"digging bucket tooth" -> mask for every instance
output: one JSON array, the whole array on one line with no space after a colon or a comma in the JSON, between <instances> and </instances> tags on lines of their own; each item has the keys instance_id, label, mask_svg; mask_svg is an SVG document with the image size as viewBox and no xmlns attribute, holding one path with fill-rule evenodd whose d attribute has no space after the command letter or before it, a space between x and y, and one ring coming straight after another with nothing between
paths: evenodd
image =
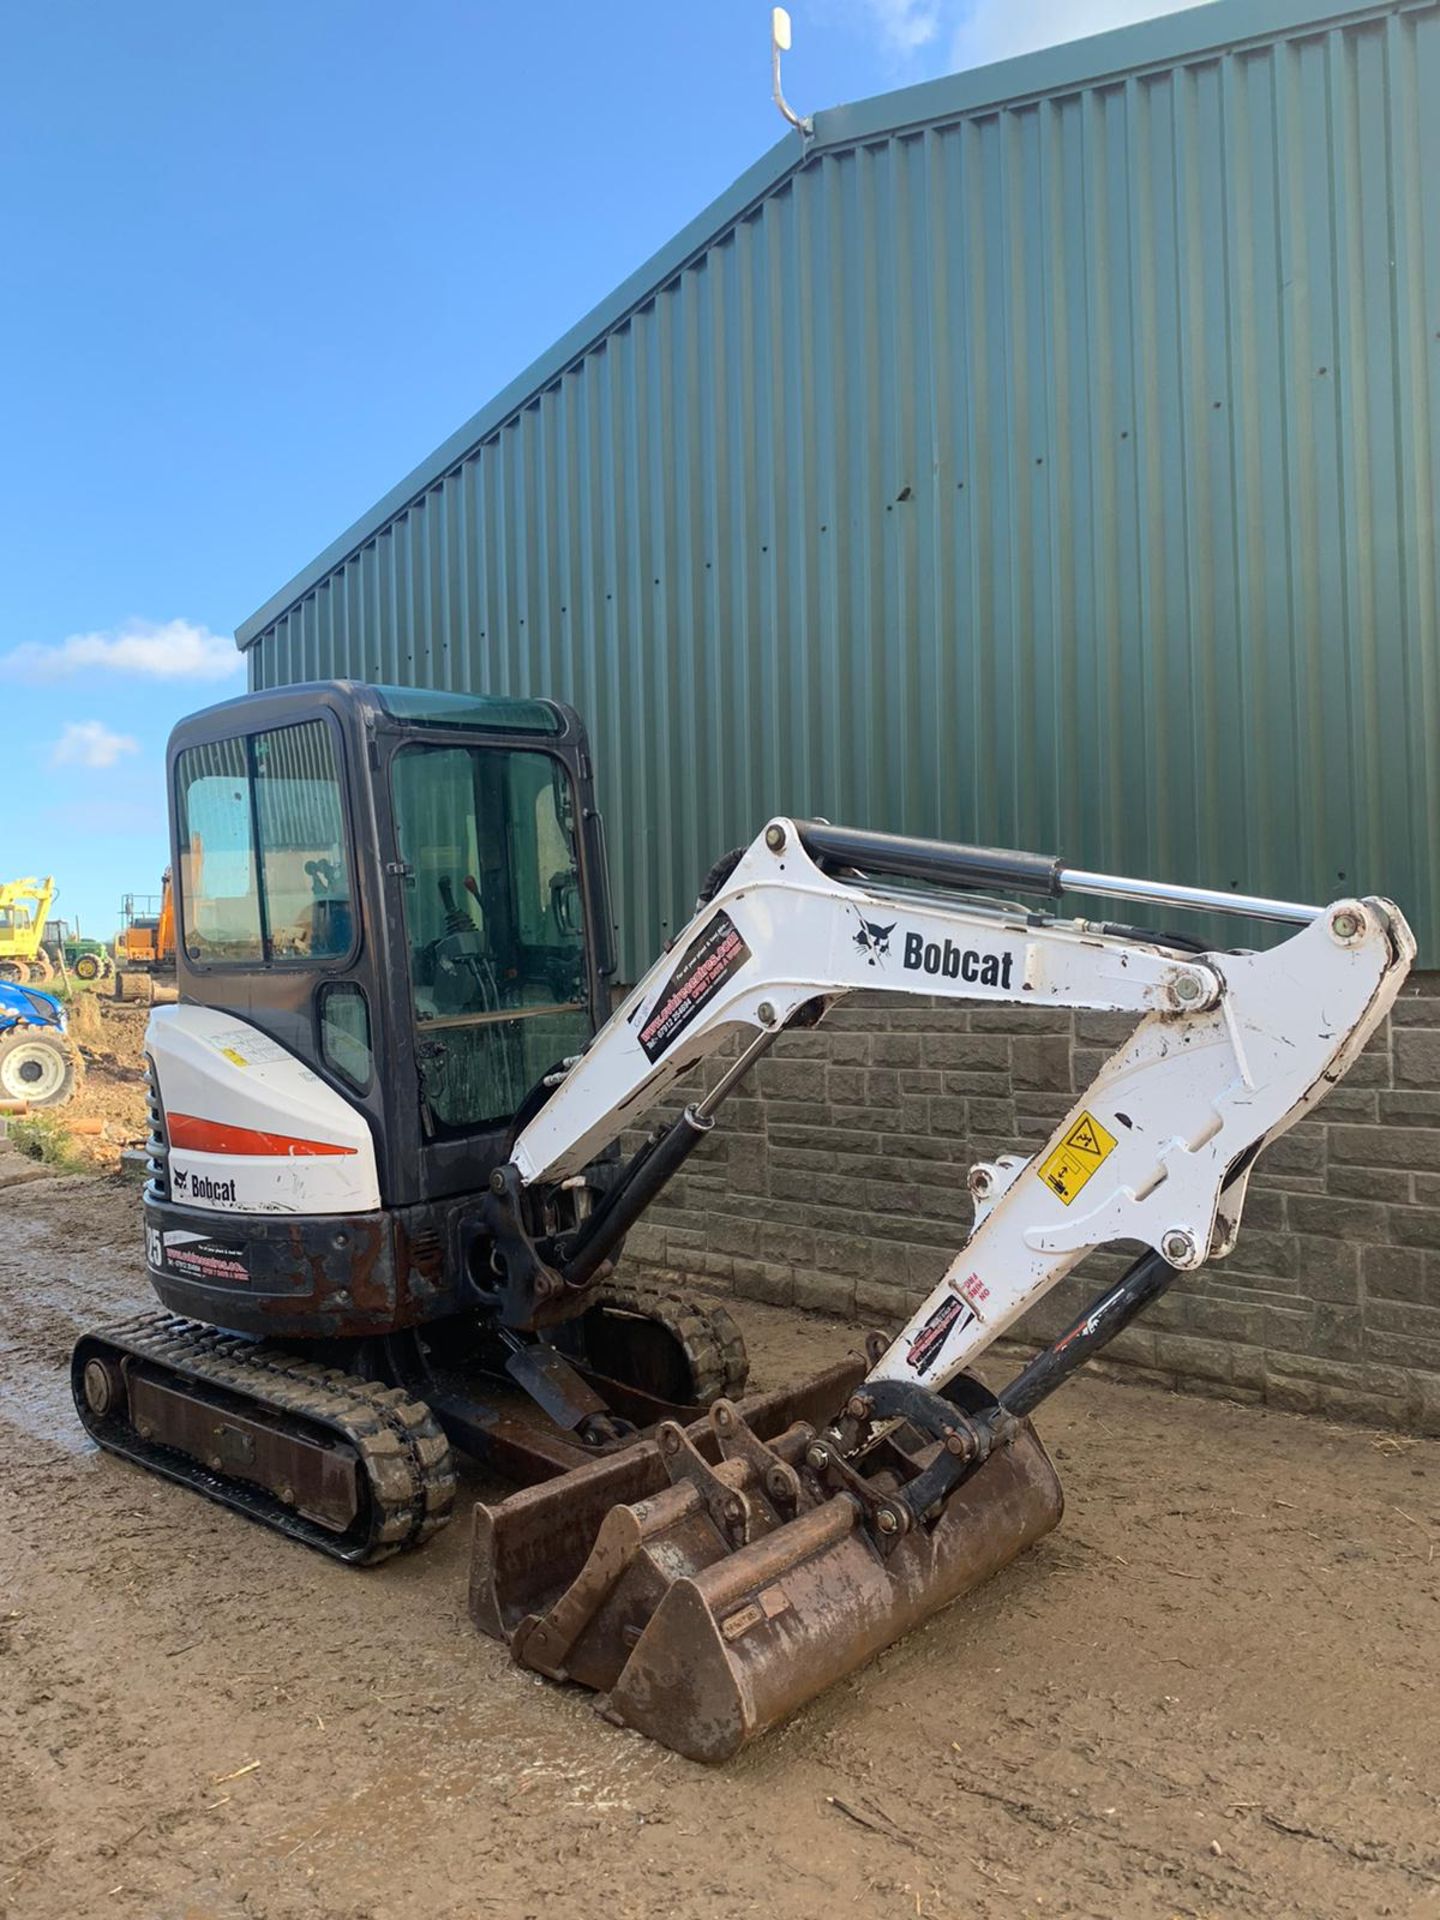
<instances>
[{"instance_id":1,"label":"digging bucket tooth","mask_svg":"<svg viewBox=\"0 0 1440 1920\"><path fill-rule=\"evenodd\" d=\"M508 1640L516 1660L556 1679L573 1679L602 1693L605 1715L697 1761L720 1762L1009 1562L1058 1524L1063 1502L1056 1472L1028 1421L947 1498L938 1513L882 1553L851 1493L828 1494L802 1467L813 1427L804 1414L777 1432L782 1414L818 1402L812 1391L770 1403L770 1434L759 1432L749 1404L729 1446L695 1423L677 1446L673 1433L477 1512L471 1610L479 1626ZM802 1487L798 1508L782 1497L787 1478L778 1465ZM844 1403L854 1372L836 1395L831 1377L829 1410ZM894 1490L887 1474L874 1483L878 1495Z\"/></svg>"}]
</instances>

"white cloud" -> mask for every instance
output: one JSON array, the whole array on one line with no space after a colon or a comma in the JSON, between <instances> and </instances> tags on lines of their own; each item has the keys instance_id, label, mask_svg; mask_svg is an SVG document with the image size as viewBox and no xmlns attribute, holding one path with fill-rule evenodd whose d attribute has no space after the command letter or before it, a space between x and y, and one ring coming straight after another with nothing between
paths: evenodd
<instances>
[{"instance_id":1,"label":"white cloud","mask_svg":"<svg viewBox=\"0 0 1440 1920\"><path fill-rule=\"evenodd\" d=\"M850 10L857 10L869 22L892 65L911 70L910 77L971 68L1086 37L1195 5L1198 0L843 0Z\"/></svg>"},{"instance_id":2,"label":"white cloud","mask_svg":"<svg viewBox=\"0 0 1440 1920\"><path fill-rule=\"evenodd\" d=\"M134 737L114 732L99 720L66 722L51 752L52 764L101 769L113 766L121 756L139 752L139 743Z\"/></svg>"},{"instance_id":3,"label":"white cloud","mask_svg":"<svg viewBox=\"0 0 1440 1920\"><path fill-rule=\"evenodd\" d=\"M937 39L941 31L942 17L946 11L945 0L863 0L866 10L878 28L888 51L902 57L914 54Z\"/></svg>"},{"instance_id":4,"label":"white cloud","mask_svg":"<svg viewBox=\"0 0 1440 1920\"><path fill-rule=\"evenodd\" d=\"M178 619L161 623L134 619L117 629L72 635L56 643L25 642L0 657L0 670L34 681L56 680L95 670L130 674L157 679L220 680L242 672L243 662L232 641L201 625Z\"/></svg>"},{"instance_id":5,"label":"white cloud","mask_svg":"<svg viewBox=\"0 0 1440 1920\"><path fill-rule=\"evenodd\" d=\"M950 67L960 69L983 65L1053 45L1061 44L1191 7L1196 0L1072 0L973 0L973 4L948 7Z\"/></svg>"}]
</instances>

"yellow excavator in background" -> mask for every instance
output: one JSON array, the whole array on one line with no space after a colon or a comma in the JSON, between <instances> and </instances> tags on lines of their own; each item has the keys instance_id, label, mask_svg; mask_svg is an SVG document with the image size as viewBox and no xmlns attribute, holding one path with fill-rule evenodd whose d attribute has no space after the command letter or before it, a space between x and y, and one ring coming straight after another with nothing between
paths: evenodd
<instances>
[{"instance_id":1,"label":"yellow excavator in background","mask_svg":"<svg viewBox=\"0 0 1440 1920\"><path fill-rule=\"evenodd\" d=\"M53 976L53 967L42 943L45 923L56 892L53 877L38 878L29 876L0 884L0 979L25 984L45 985Z\"/></svg>"}]
</instances>

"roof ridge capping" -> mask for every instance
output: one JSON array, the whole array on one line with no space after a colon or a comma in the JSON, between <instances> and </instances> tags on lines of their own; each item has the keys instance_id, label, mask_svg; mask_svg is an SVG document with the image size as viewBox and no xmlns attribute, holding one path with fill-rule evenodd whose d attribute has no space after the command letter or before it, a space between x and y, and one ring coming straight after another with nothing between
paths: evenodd
<instances>
[{"instance_id":1,"label":"roof ridge capping","mask_svg":"<svg viewBox=\"0 0 1440 1920\"><path fill-rule=\"evenodd\" d=\"M803 140L788 132L676 235L642 264L235 630L236 645L243 652L277 621L560 376L777 187L819 155L871 140L1101 83L1244 49L1247 45L1438 6L1435 0L1199 0L1196 4L1122 27L815 112L813 135Z\"/></svg>"}]
</instances>

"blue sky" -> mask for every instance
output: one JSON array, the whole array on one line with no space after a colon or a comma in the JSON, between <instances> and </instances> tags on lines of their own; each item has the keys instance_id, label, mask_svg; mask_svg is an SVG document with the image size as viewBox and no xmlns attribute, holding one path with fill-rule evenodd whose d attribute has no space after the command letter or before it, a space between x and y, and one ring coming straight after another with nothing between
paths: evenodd
<instances>
[{"instance_id":1,"label":"blue sky","mask_svg":"<svg viewBox=\"0 0 1440 1920\"><path fill-rule=\"evenodd\" d=\"M56 911L108 936L123 892L153 890L166 858L162 767L167 730L181 714L244 690L232 629L784 133L768 97L768 5L761 0L531 0L506 6L485 0L237 0L47 0L8 12L0 87L0 693L6 715L0 877L53 870L62 888ZM1171 9L1163 0L796 0L786 87L802 112Z\"/></svg>"}]
</instances>

